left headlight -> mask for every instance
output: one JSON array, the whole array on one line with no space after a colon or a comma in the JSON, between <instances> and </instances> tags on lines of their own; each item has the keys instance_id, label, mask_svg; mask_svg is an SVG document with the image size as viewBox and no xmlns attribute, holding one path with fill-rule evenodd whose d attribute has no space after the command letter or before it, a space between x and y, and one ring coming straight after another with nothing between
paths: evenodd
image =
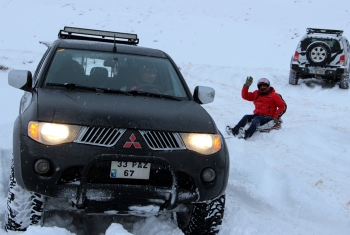
<instances>
[{"instance_id":1,"label":"left headlight","mask_svg":"<svg viewBox=\"0 0 350 235\"><path fill-rule=\"evenodd\" d=\"M218 152L221 148L221 139L220 135L208 134L188 133L181 133L181 136L187 148L188 149L205 155L209 155Z\"/></svg>"},{"instance_id":2,"label":"left headlight","mask_svg":"<svg viewBox=\"0 0 350 235\"><path fill-rule=\"evenodd\" d=\"M54 145L71 142L75 139L81 128L81 126L61 124L54 123L38 122L30 121L28 124L28 136L35 140L35 141L48 145Z\"/></svg>"}]
</instances>

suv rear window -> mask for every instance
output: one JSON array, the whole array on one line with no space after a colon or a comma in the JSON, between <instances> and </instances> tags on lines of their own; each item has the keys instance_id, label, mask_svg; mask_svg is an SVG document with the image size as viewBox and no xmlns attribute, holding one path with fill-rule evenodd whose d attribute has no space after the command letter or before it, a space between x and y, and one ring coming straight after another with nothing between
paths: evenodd
<instances>
[{"instance_id":1,"label":"suv rear window","mask_svg":"<svg viewBox=\"0 0 350 235\"><path fill-rule=\"evenodd\" d=\"M89 87L130 91L132 86L139 81L144 71L150 66L156 78L153 84L164 92L161 93L185 99L187 95L181 81L176 71L171 63L168 59L135 55L84 50L68 49L61 48L57 50L46 77L45 83L58 84L71 83Z\"/></svg>"},{"instance_id":2,"label":"suv rear window","mask_svg":"<svg viewBox=\"0 0 350 235\"><path fill-rule=\"evenodd\" d=\"M308 37L301 41L301 45L300 46L302 51L305 51L310 44L317 41L321 41L326 43L330 46L332 54L338 52L341 48L338 40L334 39L319 38L309 37Z\"/></svg>"}]
</instances>

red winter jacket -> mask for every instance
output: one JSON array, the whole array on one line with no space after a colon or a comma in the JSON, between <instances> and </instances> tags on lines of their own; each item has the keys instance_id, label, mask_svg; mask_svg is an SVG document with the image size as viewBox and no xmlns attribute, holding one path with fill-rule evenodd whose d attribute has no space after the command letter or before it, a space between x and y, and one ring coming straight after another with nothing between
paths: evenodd
<instances>
[{"instance_id":1,"label":"red winter jacket","mask_svg":"<svg viewBox=\"0 0 350 235\"><path fill-rule=\"evenodd\" d=\"M242 91L242 98L249 101L253 101L253 102L255 106L254 115L265 115L269 116L273 118L279 118L286 112L287 106L285 102L282 98L282 96L275 92L274 88L270 86L271 87L267 87L268 91L264 92L261 94L259 94L259 90L255 90L254 92L250 92L248 91L248 87L243 86Z\"/></svg>"}]
</instances>

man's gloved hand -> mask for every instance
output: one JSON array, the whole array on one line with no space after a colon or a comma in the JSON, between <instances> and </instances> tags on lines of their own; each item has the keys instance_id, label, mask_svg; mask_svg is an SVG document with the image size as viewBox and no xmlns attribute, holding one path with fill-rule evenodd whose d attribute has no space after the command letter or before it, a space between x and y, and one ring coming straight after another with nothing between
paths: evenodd
<instances>
[{"instance_id":1,"label":"man's gloved hand","mask_svg":"<svg viewBox=\"0 0 350 235\"><path fill-rule=\"evenodd\" d=\"M278 123L279 121L279 119L277 118L273 118L274 122L274 123Z\"/></svg>"},{"instance_id":2,"label":"man's gloved hand","mask_svg":"<svg viewBox=\"0 0 350 235\"><path fill-rule=\"evenodd\" d=\"M246 87L250 87L253 81L253 78L250 76L248 76L246 80L246 83L243 85Z\"/></svg>"}]
</instances>

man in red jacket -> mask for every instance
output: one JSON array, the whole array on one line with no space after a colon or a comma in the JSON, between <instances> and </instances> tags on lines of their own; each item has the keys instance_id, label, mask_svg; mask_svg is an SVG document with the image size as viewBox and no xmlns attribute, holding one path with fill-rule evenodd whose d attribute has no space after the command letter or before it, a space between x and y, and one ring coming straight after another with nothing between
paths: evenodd
<instances>
[{"instance_id":1,"label":"man in red jacket","mask_svg":"<svg viewBox=\"0 0 350 235\"><path fill-rule=\"evenodd\" d=\"M234 128L231 129L233 135L236 136L240 133L240 128L243 132L243 128L248 122L252 122L249 128L242 133L244 139L250 138L254 133L258 127L272 120L276 123L278 122L282 115L286 112L287 106L281 95L275 92L274 88L270 86L270 83L268 79L264 78L259 79L257 83L258 89L250 93L248 90L253 81L253 78L249 76L246 81L242 89L242 98L248 101L252 101L254 103L255 107L253 114L243 116L243 117Z\"/></svg>"}]
</instances>

